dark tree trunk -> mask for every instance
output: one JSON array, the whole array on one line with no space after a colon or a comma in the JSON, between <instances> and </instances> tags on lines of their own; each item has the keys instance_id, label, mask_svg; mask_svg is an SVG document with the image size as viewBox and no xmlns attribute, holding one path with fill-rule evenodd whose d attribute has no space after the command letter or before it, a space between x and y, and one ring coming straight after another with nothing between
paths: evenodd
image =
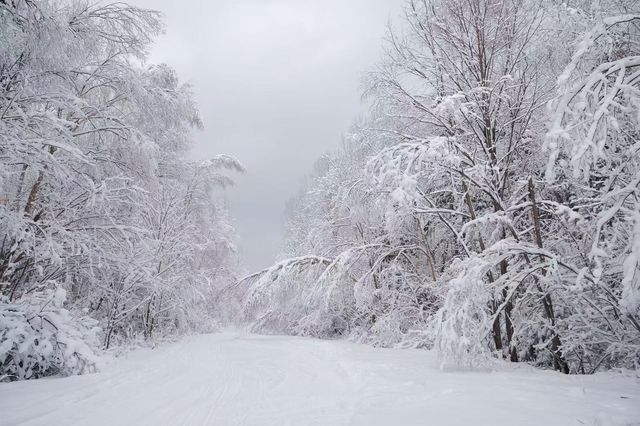
<instances>
[{"instance_id":1,"label":"dark tree trunk","mask_svg":"<svg viewBox=\"0 0 640 426\"><path fill-rule=\"evenodd\" d=\"M545 314L551 326L550 328L552 335L550 346L550 350L553 357L553 365L555 370L568 374L569 372L569 366L565 359L561 349L562 345L561 340L555 329L556 322L551 295L545 291L542 301ZM535 187L532 179L530 176L528 184L529 195L532 206L531 214L534 227L534 238L536 243L539 248L543 248L543 243L540 224L540 215L537 204L535 194ZM538 282L538 289L543 293L543 290Z\"/></svg>"}]
</instances>

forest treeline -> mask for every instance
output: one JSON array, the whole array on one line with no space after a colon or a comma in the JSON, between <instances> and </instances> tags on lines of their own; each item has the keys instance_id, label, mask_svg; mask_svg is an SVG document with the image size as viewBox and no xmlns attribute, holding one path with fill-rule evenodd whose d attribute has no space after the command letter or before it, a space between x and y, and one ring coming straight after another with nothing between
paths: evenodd
<instances>
[{"instance_id":1,"label":"forest treeline","mask_svg":"<svg viewBox=\"0 0 640 426\"><path fill-rule=\"evenodd\" d=\"M245 278L231 289L242 317L256 331L334 338L344 336L382 346L436 348L444 367L480 367L500 358L570 373L588 373L617 367L638 368L640 357L640 6L636 0L497 0L408 0L401 20L389 29L382 60L365 78L365 95L373 108L346 136L341 149L320 159L300 194L290 202L286 246L280 263Z\"/></svg>"},{"instance_id":2,"label":"forest treeline","mask_svg":"<svg viewBox=\"0 0 640 426\"><path fill-rule=\"evenodd\" d=\"M211 329L216 291L235 278L234 234L217 189L232 183L223 171L242 171L240 164L228 156L218 156L208 161L194 162L187 160L193 131L202 125L189 86L180 83L174 71L166 65L148 65L146 60L151 41L163 30L159 13L122 4L79 0L0 0L0 381L94 371L100 362L99 351L140 340Z\"/></svg>"}]
</instances>

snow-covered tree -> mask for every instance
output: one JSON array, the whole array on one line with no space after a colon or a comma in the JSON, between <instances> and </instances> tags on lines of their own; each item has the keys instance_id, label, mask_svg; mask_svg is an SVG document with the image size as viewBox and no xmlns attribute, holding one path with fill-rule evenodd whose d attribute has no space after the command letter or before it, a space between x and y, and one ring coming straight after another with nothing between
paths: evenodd
<instances>
[{"instance_id":1,"label":"snow-covered tree","mask_svg":"<svg viewBox=\"0 0 640 426\"><path fill-rule=\"evenodd\" d=\"M292 202L288 244L283 262L252 277L235 288L245 299L245 315L258 329L325 336L345 334L379 344L436 347L446 365L479 366L494 357L527 362L569 373L589 373L601 368L638 365L638 256L637 151L638 37L637 4L614 0L599 3L509 0L407 0L403 25L389 31L384 60L367 78L367 95L374 105L369 118L349 135L341 152L323 158L300 196ZM279 318L274 322L259 321L266 316Z\"/></svg>"},{"instance_id":2,"label":"snow-covered tree","mask_svg":"<svg viewBox=\"0 0 640 426\"><path fill-rule=\"evenodd\" d=\"M587 362L593 370L601 364L637 365L640 360L640 206L639 198L640 164L640 10L634 2L606 2L582 17L582 25L586 28L576 41L572 58L557 79L558 96L550 105L550 124L544 145L551 156L545 171L550 187L565 194L557 207L573 220L572 233L577 238L573 263L575 271L569 296L577 307L573 317L571 345L580 356L580 363Z\"/></svg>"},{"instance_id":3,"label":"snow-covered tree","mask_svg":"<svg viewBox=\"0 0 640 426\"><path fill-rule=\"evenodd\" d=\"M233 234L217 190L231 182L221 171L243 169L234 159L222 155L199 165L187 160L193 129L202 126L189 86L180 84L174 71L166 65L146 65L146 53L153 38L163 30L158 13L120 3L107 4L78 1L17 1L0 2L0 291L3 296L3 309L27 312L33 297L58 289L66 292L66 306L57 301L53 306L64 310L65 325L87 315L99 321L103 346L132 339L210 327L213 321L212 302L216 289L234 278ZM40 366L40 374L81 371L62 368L57 357ZM9 379L35 377L23 370L2 371ZM30 317L26 318L34 333L44 333ZM3 333L1 345L10 345L8 334Z\"/></svg>"}]
</instances>

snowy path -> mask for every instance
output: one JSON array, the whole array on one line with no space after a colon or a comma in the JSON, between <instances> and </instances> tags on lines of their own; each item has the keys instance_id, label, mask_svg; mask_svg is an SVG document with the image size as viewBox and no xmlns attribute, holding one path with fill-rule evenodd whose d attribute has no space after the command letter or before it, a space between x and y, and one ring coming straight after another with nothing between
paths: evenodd
<instances>
[{"instance_id":1,"label":"snowy path","mask_svg":"<svg viewBox=\"0 0 640 426\"><path fill-rule=\"evenodd\" d=\"M609 375L570 377L523 368L495 373L456 373L439 371L431 354L425 352L376 349L355 344L286 337L270 337L226 333L194 337L153 350L136 351L99 374L67 378L0 384L0 425L353 425L547 425L640 425L640 383L635 379Z\"/></svg>"}]
</instances>

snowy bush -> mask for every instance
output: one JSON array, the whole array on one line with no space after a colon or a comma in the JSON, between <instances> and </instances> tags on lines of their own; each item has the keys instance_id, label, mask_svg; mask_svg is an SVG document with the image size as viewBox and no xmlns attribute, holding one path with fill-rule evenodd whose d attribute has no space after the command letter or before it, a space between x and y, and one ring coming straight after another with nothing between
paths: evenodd
<instances>
[{"instance_id":1,"label":"snowy bush","mask_svg":"<svg viewBox=\"0 0 640 426\"><path fill-rule=\"evenodd\" d=\"M52 375L72 375L97 371L100 365L100 359L97 353L99 328L96 321L85 317L75 319L68 310L63 307L67 293L61 288L37 291L16 301L11 301L5 296L0 297L0 381L31 379Z\"/></svg>"},{"instance_id":2,"label":"snowy bush","mask_svg":"<svg viewBox=\"0 0 640 426\"><path fill-rule=\"evenodd\" d=\"M492 299L486 284L480 277L485 275L481 271L487 267L476 261L476 265L465 265L464 269L454 278L448 281L446 285L449 289L443 305L433 319L433 325L435 337L434 348L437 352L442 368L476 369L486 366L491 356L487 342L488 338L488 331L491 327L491 314L488 307ZM455 265L451 267L456 271Z\"/></svg>"}]
</instances>

